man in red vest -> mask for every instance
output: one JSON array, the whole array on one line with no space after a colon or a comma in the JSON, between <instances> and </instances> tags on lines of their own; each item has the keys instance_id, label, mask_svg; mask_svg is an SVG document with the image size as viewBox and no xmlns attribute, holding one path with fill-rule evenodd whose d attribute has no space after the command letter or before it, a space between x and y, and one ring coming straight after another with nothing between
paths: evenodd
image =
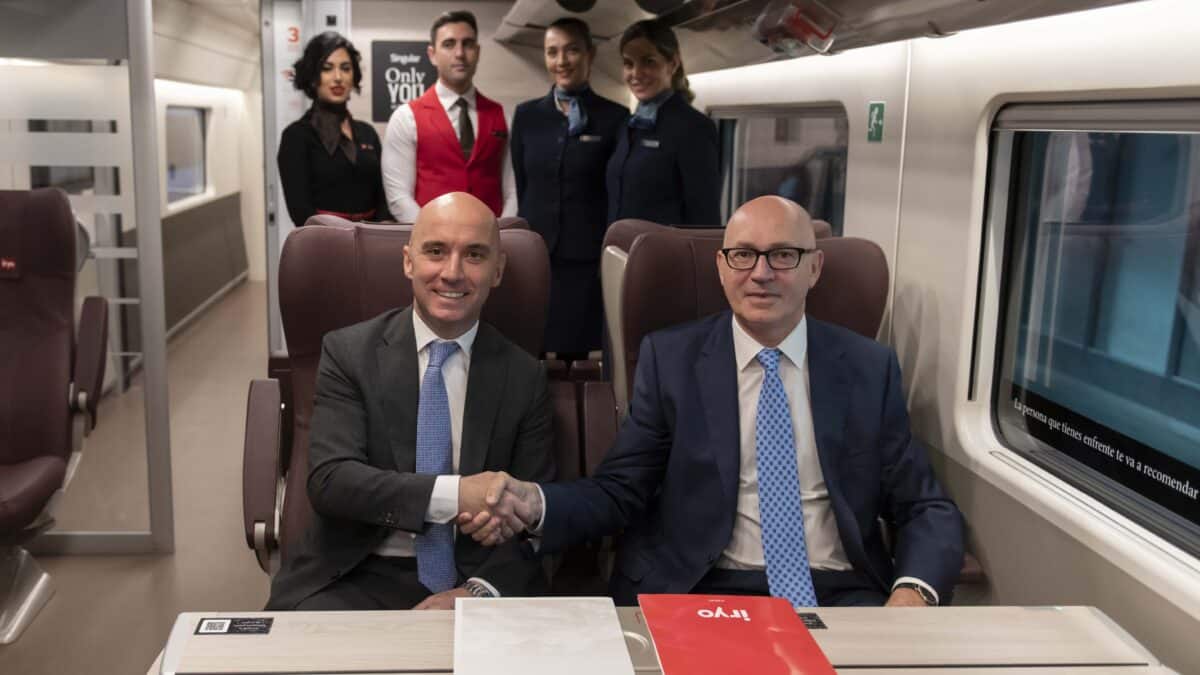
<instances>
[{"instance_id":1,"label":"man in red vest","mask_svg":"<svg viewBox=\"0 0 1200 675\"><path fill-rule=\"evenodd\" d=\"M508 131L502 106L478 93L472 84L480 53L475 16L467 10L443 13L432 25L428 55L438 74L438 81L420 97L395 109L386 130L382 159L383 182L390 211L399 222L414 222L419 209L432 199L450 192L468 192L484 202L498 216L517 215L517 196L514 177L508 155Z\"/></svg>"}]
</instances>

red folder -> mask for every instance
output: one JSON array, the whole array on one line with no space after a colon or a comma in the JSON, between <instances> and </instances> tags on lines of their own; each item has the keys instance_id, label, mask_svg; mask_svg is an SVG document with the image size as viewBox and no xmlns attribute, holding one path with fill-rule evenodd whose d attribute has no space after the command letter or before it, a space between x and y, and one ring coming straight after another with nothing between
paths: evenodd
<instances>
[{"instance_id":1,"label":"red folder","mask_svg":"<svg viewBox=\"0 0 1200 675\"><path fill-rule=\"evenodd\" d=\"M780 598L743 596L670 595L639 595L638 600L655 646L664 675L690 675L744 673L760 675L835 675L835 671L789 602Z\"/></svg>"}]
</instances>

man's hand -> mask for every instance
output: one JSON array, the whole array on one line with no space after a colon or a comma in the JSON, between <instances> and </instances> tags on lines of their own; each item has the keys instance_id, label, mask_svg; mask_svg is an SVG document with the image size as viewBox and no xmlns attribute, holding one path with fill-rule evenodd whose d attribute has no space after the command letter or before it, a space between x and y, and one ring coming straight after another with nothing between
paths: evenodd
<instances>
[{"instance_id":1,"label":"man's hand","mask_svg":"<svg viewBox=\"0 0 1200 675\"><path fill-rule=\"evenodd\" d=\"M459 481L458 504L458 512L463 513L470 513L475 514L487 510L486 498L490 488L497 483L502 491L506 479L512 479L504 472L483 472L476 474L461 477Z\"/></svg>"},{"instance_id":2,"label":"man's hand","mask_svg":"<svg viewBox=\"0 0 1200 675\"><path fill-rule=\"evenodd\" d=\"M885 605L887 607L927 607L928 605L917 591L911 588L897 588L891 594Z\"/></svg>"},{"instance_id":3,"label":"man's hand","mask_svg":"<svg viewBox=\"0 0 1200 675\"><path fill-rule=\"evenodd\" d=\"M413 608L416 610L425 610L436 609L441 610L454 609L455 605L455 599L459 597L472 597L472 594L464 588L460 587L431 595Z\"/></svg>"},{"instance_id":4,"label":"man's hand","mask_svg":"<svg viewBox=\"0 0 1200 675\"><path fill-rule=\"evenodd\" d=\"M517 480L503 472L488 474L482 509L475 510L463 509L457 520L460 532L469 535L484 546L494 546L509 540L518 533L534 525L541 519L542 511L540 493L535 484ZM460 506L464 501L460 482Z\"/></svg>"}]
</instances>

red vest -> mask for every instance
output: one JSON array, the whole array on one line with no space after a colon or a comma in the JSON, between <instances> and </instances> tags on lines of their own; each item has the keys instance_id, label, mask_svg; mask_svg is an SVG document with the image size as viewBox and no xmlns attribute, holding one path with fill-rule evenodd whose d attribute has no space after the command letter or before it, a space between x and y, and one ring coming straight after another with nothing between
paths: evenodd
<instances>
[{"instance_id":1,"label":"red vest","mask_svg":"<svg viewBox=\"0 0 1200 675\"><path fill-rule=\"evenodd\" d=\"M507 127L502 106L476 92L477 117L478 121L472 154L468 161L463 159L461 146L446 112L438 98L435 87L430 87L422 96L410 103L417 129L415 200L421 206L435 198L450 192L461 191L474 195L486 204L499 216L503 210L502 167L508 139Z\"/></svg>"}]
</instances>

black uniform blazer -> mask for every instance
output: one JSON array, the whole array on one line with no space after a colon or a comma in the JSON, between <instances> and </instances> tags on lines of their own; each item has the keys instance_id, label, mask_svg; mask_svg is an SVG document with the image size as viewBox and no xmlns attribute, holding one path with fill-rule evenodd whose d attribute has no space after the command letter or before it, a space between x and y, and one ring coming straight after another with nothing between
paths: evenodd
<instances>
[{"instance_id":1,"label":"black uniform blazer","mask_svg":"<svg viewBox=\"0 0 1200 675\"><path fill-rule=\"evenodd\" d=\"M605 176L606 166L629 115L628 109L589 90L581 96L581 105L587 114L587 124L582 133L573 137L568 135L568 120L557 108L552 89L548 95L522 103L516 108L511 129L511 153L519 200L519 215L528 221L532 229L542 235L552 257L558 260L597 261L608 221Z\"/></svg>"},{"instance_id":2,"label":"black uniform blazer","mask_svg":"<svg viewBox=\"0 0 1200 675\"><path fill-rule=\"evenodd\" d=\"M626 127L607 166L608 212L609 222L624 218L639 218L667 225L720 227L720 179L718 134L712 120L688 104L678 92L665 100L658 112L656 128L647 130Z\"/></svg>"},{"instance_id":3,"label":"black uniform blazer","mask_svg":"<svg viewBox=\"0 0 1200 675\"><path fill-rule=\"evenodd\" d=\"M268 609L288 610L356 567L396 529L419 533L426 529L425 517L436 476L415 473L419 375L411 308L391 311L367 321L328 333L323 340L311 424L307 491L315 516L297 552L289 556L274 579ZM471 352L462 428L459 475L502 470L526 480L553 480L552 425L545 375L539 363L487 323L481 323ZM460 583L473 575L487 580L505 596L538 594L546 589L542 566L527 541L512 541L494 548L484 548L467 536L456 537L455 558Z\"/></svg>"},{"instance_id":4,"label":"black uniform blazer","mask_svg":"<svg viewBox=\"0 0 1200 675\"><path fill-rule=\"evenodd\" d=\"M286 127L282 134L277 157L280 179L289 216L296 227L304 226L308 218L321 210L353 214L376 210L372 220L391 220L383 187L380 162L382 145L374 127L366 122L351 120L352 135L357 146L355 164L339 149L331 155L326 151L310 121L311 111Z\"/></svg>"}]
</instances>

